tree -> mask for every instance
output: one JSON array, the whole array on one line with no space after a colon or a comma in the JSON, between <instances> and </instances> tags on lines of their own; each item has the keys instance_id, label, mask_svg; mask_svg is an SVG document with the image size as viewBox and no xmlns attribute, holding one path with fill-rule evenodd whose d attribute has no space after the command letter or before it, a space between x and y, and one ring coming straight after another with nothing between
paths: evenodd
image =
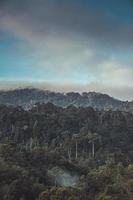
<instances>
[{"instance_id":1,"label":"tree","mask_svg":"<svg viewBox=\"0 0 133 200\"><path fill-rule=\"evenodd\" d=\"M47 189L40 194L39 200L80 200L80 198L79 194L80 194L79 190L73 188L57 187L53 187L49 189Z\"/></svg>"},{"instance_id":2,"label":"tree","mask_svg":"<svg viewBox=\"0 0 133 200\"><path fill-rule=\"evenodd\" d=\"M73 134L72 140L74 141L75 145L75 158L77 161L78 155L78 143L80 140L80 135L78 134Z\"/></svg>"},{"instance_id":3,"label":"tree","mask_svg":"<svg viewBox=\"0 0 133 200\"><path fill-rule=\"evenodd\" d=\"M99 135L96 133L91 133L89 132L86 137L87 137L88 141L88 143L92 145L92 156L94 159L95 155L95 142L99 139Z\"/></svg>"},{"instance_id":4,"label":"tree","mask_svg":"<svg viewBox=\"0 0 133 200\"><path fill-rule=\"evenodd\" d=\"M109 195L104 194L106 193L99 193L101 194L97 195L96 200L113 200L111 196Z\"/></svg>"}]
</instances>

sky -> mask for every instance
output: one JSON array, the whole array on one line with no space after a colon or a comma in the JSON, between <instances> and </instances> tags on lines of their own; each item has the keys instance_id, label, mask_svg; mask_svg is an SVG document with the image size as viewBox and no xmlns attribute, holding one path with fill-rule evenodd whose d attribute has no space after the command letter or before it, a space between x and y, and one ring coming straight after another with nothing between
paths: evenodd
<instances>
[{"instance_id":1,"label":"sky","mask_svg":"<svg viewBox=\"0 0 133 200\"><path fill-rule=\"evenodd\" d=\"M133 0L22 0L0 0L0 89L7 89L30 86L64 92L70 91L87 92L91 91L102 92L123 100L133 100Z\"/></svg>"}]
</instances>

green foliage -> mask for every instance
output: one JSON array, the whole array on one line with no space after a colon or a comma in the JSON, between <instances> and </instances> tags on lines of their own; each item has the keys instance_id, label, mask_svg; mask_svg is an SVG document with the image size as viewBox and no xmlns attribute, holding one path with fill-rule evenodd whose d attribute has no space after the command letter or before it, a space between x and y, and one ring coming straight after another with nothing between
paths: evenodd
<instances>
[{"instance_id":1,"label":"green foliage","mask_svg":"<svg viewBox=\"0 0 133 200\"><path fill-rule=\"evenodd\" d=\"M96 198L96 200L113 200L111 196L106 195L105 193L103 193L99 194Z\"/></svg>"},{"instance_id":2,"label":"green foliage","mask_svg":"<svg viewBox=\"0 0 133 200\"><path fill-rule=\"evenodd\" d=\"M80 200L79 197L79 191L75 189L70 188L58 187L53 187L53 188L45 190L45 191L41 193L39 200Z\"/></svg>"},{"instance_id":3,"label":"green foliage","mask_svg":"<svg viewBox=\"0 0 133 200\"><path fill-rule=\"evenodd\" d=\"M133 157L131 151L133 146L132 144L133 116L119 111L111 112L113 111L96 111L91 108L77 108L70 106L67 108L59 108L51 104L40 104L34 109L29 111L25 111L20 108L14 108L0 107L0 137L1 141L0 148L0 200L18 200L22 199L27 200L98 200L133 200ZM55 177L48 173L48 172L55 167L65 170L71 174L76 174L79 178L75 188L65 187L61 185L56 181Z\"/></svg>"}]
</instances>

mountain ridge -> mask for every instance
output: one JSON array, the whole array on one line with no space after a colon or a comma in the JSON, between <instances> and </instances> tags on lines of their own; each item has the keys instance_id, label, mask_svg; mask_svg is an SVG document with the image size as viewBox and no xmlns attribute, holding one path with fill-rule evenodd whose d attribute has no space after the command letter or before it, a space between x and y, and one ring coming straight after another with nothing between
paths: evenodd
<instances>
[{"instance_id":1,"label":"mountain ridge","mask_svg":"<svg viewBox=\"0 0 133 200\"><path fill-rule=\"evenodd\" d=\"M72 105L76 107L87 107L91 106L95 109L102 110L119 110L123 111L132 112L133 114L133 101L122 101L110 96L107 94L105 94L97 92L85 92L81 93L75 92L66 92L68 93L54 92L52 91L26 87L27 88L21 88L9 90L8 91L0 90L0 104L15 106L20 106L27 110L32 108L37 103L45 103L50 102L58 106L65 107Z\"/></svg>"}]
</instances>

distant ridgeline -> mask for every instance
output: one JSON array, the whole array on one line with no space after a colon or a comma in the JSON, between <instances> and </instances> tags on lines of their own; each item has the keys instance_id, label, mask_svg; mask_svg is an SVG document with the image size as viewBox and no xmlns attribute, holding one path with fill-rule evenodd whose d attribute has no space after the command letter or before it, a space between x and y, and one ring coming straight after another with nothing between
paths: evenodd
<instances>
[{"instance_id":1,"label":"distant ridgeline","mask_svg":"<svg viewBox=\"0 0 133 200\"><path fill-rule=\"evenodd\" d=\"M94 108L94 109L103 110L117 110L132 112L133 114L133 102L123 101L118 100L111 97L105 94L98 93L94 92L85 92L81 94L72 92L66 93L67 94L53 92L46 90L33 89L29 88L24 88L26 89L19 89L7 91L0 91L0 104L16 106L22 106L25 110L29 110L30 109L37 103L45 103L50 102L58 106L62 107L66 107L70 105L74 105L76 107L86 107L90 106Z\"/></svg>"}]
</instances>

